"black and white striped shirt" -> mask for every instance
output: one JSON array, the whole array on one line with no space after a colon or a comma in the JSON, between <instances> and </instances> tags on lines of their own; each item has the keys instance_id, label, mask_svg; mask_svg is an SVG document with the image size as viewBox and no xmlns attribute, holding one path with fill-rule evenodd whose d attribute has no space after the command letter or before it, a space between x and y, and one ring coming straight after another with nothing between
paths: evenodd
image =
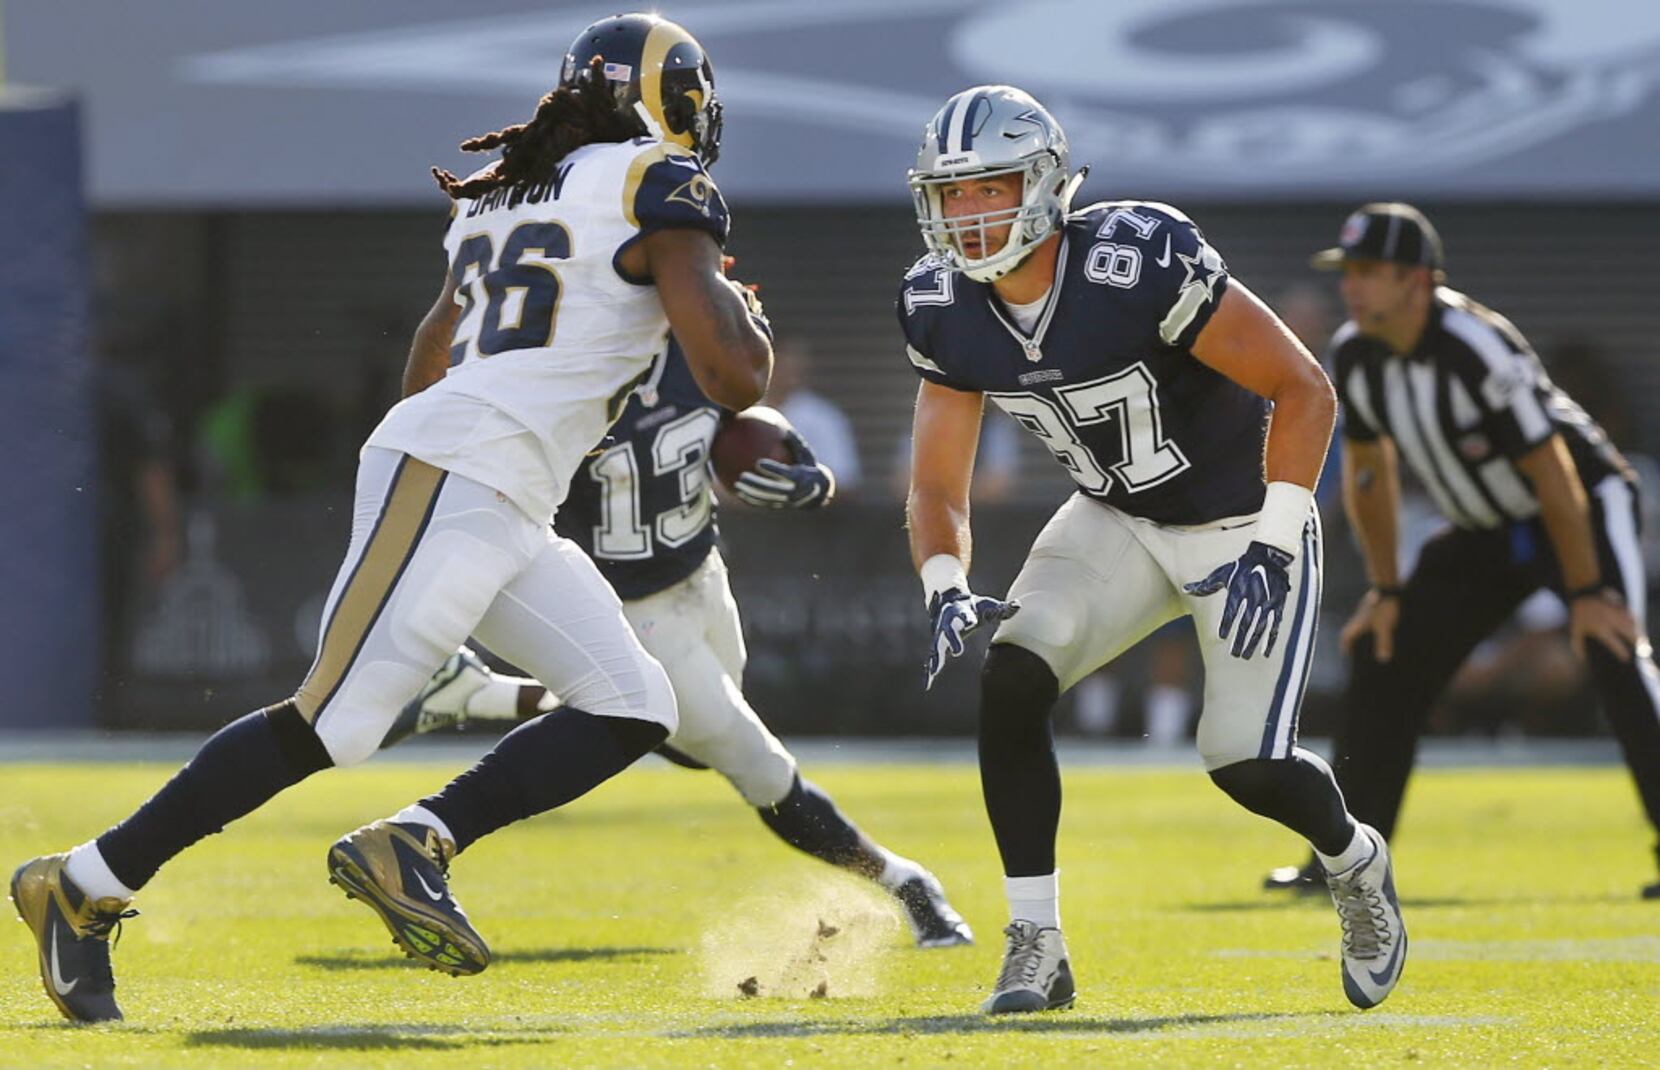
<instances>
[{"instance_id":1,"label":"black and white striped shirt","mask_svg":"<svg viewBox=\"0 0 1660 1070\"><path fill-rule=\"evenodd\" d=\"M1462 528L1489 529L1535 517L1540 509L1530 484L1514 462L1557 433L1562 434L1587 489L1611 474L1629 477L1629 468L1602 431L1576 403L1551 382L1526 339L1507 319L1448 287L1436 289L1427 326L1413 353L1397 357L1382 341L1361 335L1352 321L1343 325L1332 339L1329 361L1344 413L1344 438L1365 443L1387 435L1446 517Z\"/></svg>"}]
</instances>

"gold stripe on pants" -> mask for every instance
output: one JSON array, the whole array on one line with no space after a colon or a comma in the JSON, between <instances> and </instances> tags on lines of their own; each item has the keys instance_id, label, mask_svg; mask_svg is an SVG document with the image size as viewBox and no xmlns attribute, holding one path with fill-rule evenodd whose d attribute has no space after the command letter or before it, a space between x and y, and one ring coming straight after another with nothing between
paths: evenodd
<instances>
[{"instance_id":1,"label":"gold stripe on pants","mask_svg":"<svg viewBox=\"0 0 1660 1070\"><path fill-rule=\"evenodd\" d=\"M419 543L447 473L406 455L400 462L373 530L341 593L325 629L316 662L295 695L296 706L308 722L313 722L345 677Z\"/></svg>"}]
</instances>

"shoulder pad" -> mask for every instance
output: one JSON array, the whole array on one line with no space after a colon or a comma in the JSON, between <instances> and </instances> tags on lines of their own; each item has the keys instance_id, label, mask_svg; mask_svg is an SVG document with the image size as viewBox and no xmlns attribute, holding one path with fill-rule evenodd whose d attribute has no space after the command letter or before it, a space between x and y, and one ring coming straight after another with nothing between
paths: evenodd
<instances>
[{"instance_id":1,"label":"shoulder pad","mask_svg":"<svg viewBox=\"0 0 1660 1070\"><path fill-rule=\"evenodd\" d=\"M621 204L623 216L629 224L644 232L662 229L685 228L705 230L724 246L730 227L727 207L721 193L696 156L684 149L666 142L649 141L640 144L628 167L624 178Z\"/></svg>"},{"instance_id":2,"label":"shoulder pad","mask_svg":"<svg viewBox=\"0 0 1660 1070\"><path fill-rule=\"evenodd\" d=\"M1117 212L1120 216L1133 214L1163 222L1183 223L1195 227L1191 218L1177 208L1166 203L1134 200L1118 200L1114 201L1097 201L1069 213L1067 222L1080 222L1086 225L1103 225L1108 217Z\"/></svg>"},{"instance_id":3,"label":"shoulder pad","mask_svg":"<svg viewBox=\"0 0 1660 1070\"><path fill-rule=\"evenodd\" d=\"M933 273L941 269L952 270L946 259L932 252L923 255L905 272L903 278L907 281L920 276Z\"/></svg>"},{"instance_id":4,"label":"shoulder pad","mask_svg":"<svg viewBox=\"0 0 1660 1070\"><path fill-rule=\"evenodd\" d=\"M954 302L961 274L942 257L930 253L920 258L907 270L902 279L898 302L902 321L922 308L948 306Z\"/></svg>"}]
</instances>

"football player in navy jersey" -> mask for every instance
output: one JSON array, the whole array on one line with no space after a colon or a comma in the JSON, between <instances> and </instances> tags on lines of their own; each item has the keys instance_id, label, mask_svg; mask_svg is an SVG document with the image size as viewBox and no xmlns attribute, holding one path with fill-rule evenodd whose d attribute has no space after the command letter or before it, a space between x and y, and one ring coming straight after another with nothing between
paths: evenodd
<instances>
[{"instance_id":1,"label":"football player in navy jersey","mask_svg":"<svg viewBox=\"0 0 1660 1070\"><path fill-rule=\"evenodd\" d=\"M709 400L694 380L683 354L673 341L656 375L635 391L604 443L583 464L555 518L555 531L583 547L624 602L623 612L648 652L663 664L679 703L679 727L661 750L671 761L722 773L779 838L810 855L877 882L901 903L918 947L944 947L972 943L972 933L928 869L875 843L842 814L828 795L798 773L796 759L762 722L741 691L746 653L742 628L719 548L709 473L710 444L730 411ZM479 720L518 720L555 707L558 703L537 681L497 675L465 648L450 659L392 725L383 747L409 736ZM770 508L820 508L834 497L834 477L792 429L793 464L765 459L740 477L733 491L748 504Z\"/></svg>"},{"instance_id":2,"label":"football player in navy jersey","mask_svg":"<svg viewBox=\"0 0 1660 1070\"><path fill-rule=\"evenodd\" d=\"M981 86L953 95L929 123L909 181L928 252L904 277L897 306L910 360L919 376L908 514L911 545L934 629L925 675L929 684L979 623L1001 621L982 669L979 750L984 798L1004 867L1011 918L1003 968L983 1009L991 1014L1069 1007L1076 993L1059 921L1055 841L1062 794L1049 717L1059 694L1173 618L1194 616L1207 680L1196 741L1212 781L1243 806L1292 828L1310 842L1324 866L1342 927L1341 972L1345 994L1357 1007L1375 1006L1400 977L1407 945L1383 837L1350 817L1326 763L1297 747L1296 720L1312 656L1320 583L1320 533L1312 499L1335 419L1334 390L1317 363L1261 301L1235 280L1191 220L1169 205L1127 201L1068 207L1078 183L1062 128L1034 98L1009 86ZM1006 600L974 594L969 586L969 491L976 437L987 397L1041 439L1080 486L1043 529Z\"/></svg>"}]
</instances>

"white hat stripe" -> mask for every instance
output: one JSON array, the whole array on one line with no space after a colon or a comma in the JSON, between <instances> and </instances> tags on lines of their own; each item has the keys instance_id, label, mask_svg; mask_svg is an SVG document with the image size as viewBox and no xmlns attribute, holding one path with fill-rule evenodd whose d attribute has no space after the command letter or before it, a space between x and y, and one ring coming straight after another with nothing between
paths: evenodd
<instances>
[{"instance_id":1,"label":"white hat stripe","mask_svg":"<svg viewBox=\"0 0 1660 1070\"><path fill-rule=\"evenodd\" d=\"M963 144L965 127L968 113L971 109L970 105L975 94L971 91L968 95L969 99L960 101L953 111L950 127L946 141L948 152L954 154L966 151Z\"/></svg>"}]
</instances>

